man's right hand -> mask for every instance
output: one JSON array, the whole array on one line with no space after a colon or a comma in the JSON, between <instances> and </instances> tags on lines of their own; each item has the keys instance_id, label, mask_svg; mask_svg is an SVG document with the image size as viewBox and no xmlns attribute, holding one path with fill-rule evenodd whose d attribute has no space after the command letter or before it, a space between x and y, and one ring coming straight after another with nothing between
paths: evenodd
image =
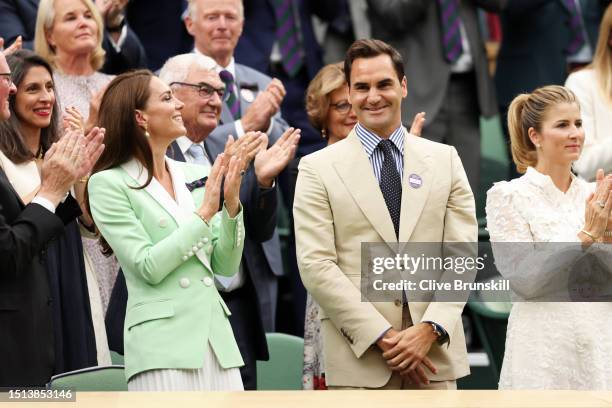
<instances>
[{"instance_id":1,"label":"man's right hand","mask_svg":"<svg viewBox=\"0 0 612 408\"><path fill-rule=\"evenodd\" d=\"M80 131L70 131L63 136L60 140L52 145L45 155L41 170L41 187L37 195L38 196L45 198L57 206L80 175L81 163L83 159L83 153L86 147L86 142L84 137Z\"/></svg>"},{"instance_id":2,"label":"man's right hand","mask_svg":"<svg viewBox=\"0 0 612 408\"><path fill-rule=\"evenodd\" d=\"M286 94L285 89L281 81L275 78L270 83L263 92L260 92L242 117L241 122L245 132L252 131L259 131L266 132L270 126L272 118L276 113L280 111L280 106Z\"/></svg>"},{"instance_id":3,"label":"man's right hand","mask_svg":"<svg viewBox=\"0 0 612 408\"><path fill-rule=\"evenodd\" d=\"M419 386L429 384L430 381L426 374L425 369L435 374L437 373L437 369L429 357L425 356L419 364L414 368L410 367L400 372L401 375L406 378L412 383ZM396 337L400 332L392 328L391 328L375 343L381 350L383 354L384 354L390 350L396 345L389 340Z\"/></svg>"}]
</instances>

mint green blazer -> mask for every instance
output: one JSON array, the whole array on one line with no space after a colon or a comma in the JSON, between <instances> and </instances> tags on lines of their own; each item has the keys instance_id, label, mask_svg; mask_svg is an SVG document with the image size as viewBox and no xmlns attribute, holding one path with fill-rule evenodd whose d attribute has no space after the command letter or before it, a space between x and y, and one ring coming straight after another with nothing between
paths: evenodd
<instances>
[{"instance_id":1,"label":"mint green blazer","mask_svg":"<svg viewBox=\"0 0 612 408\"><path fill-rule=\"evenodd\" d=\"M237 272L243 250L244 234L242 208L236 217L230 218L225 208L206 225L195 212L203 200L204 188L197 188L190 193L184 184L204 177L208 171L203 166L166 160L173 181L176 202L155 178L145 189L132 188L145 184L147 172L137 161L133 160L119 167L97 173L90 178L88 188L92 216L99 230L113 250L124 272L128 290L128 298L124 331L125 366L127 379L143 371L162 368L195 369L202 367L206 342L210 342L211 347L222 368L242 367L243 362L228 319L231 314L215 287L213 274L231 276Z\"/></svg>"}]
</instances>

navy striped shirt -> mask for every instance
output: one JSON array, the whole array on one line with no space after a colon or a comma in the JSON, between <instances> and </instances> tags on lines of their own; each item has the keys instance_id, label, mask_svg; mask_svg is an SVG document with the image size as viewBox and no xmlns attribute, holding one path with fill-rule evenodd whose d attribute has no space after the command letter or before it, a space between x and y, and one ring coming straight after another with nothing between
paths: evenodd
<instances>
[{"instance_id":1,"label":"navy striped shirt","mask_svg":"<svg viewBox=\"0 0 612 408\"><path fill-rule=\"evenodd\" d=\"M356 123L355 130L367 154L377 180L380 183L382 164L384 160L384 155L382 149L377 146L383 139L364 127L360 123ZM401 125L391 134L390 139L395 147L392 151L393 156L395 160L396 168L400 175L401 180L403 181L404 128Z\"/></svg>"}]
</instances>

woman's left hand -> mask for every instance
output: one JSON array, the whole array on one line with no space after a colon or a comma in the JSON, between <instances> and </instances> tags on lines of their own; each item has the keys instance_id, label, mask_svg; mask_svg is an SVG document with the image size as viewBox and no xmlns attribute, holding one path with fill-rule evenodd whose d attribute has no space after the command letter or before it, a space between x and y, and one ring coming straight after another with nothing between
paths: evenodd
<instances>
[{"instance_id":1,"label":"woman's left hand","mask_svg":"<svg viewBox=\"0 0 612 408\"><path fill-rule=\"evenodd\" d=\"M229 166L225 176L224 189L224 195L225 205L231 218L233 218L238 214L240 207L239 195L242 178L245 172L243 169L243 164L246 159L246 147L244 147L239 150L238 154L232 156L229 162Z\"/></svg>"}]
</instances>

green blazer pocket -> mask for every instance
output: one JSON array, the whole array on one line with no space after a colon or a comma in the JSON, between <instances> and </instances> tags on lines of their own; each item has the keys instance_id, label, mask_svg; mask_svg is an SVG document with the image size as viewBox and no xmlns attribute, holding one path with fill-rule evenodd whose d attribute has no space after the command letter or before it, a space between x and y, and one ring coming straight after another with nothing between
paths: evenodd
<instances>
[{"instance_id":1,"label":"green blazer pocket","mask_svg":"<svg viewBox=\"0 0 612 408\"><path fill-rule=\"evenodd\" d=\"M171 299L162 299L164 300L159 300L138 304L129 310L126 315L125 324L128 331L135 326L144 322L160 319L173 317L175 313Z\"/></svg>"}]
</instances>

